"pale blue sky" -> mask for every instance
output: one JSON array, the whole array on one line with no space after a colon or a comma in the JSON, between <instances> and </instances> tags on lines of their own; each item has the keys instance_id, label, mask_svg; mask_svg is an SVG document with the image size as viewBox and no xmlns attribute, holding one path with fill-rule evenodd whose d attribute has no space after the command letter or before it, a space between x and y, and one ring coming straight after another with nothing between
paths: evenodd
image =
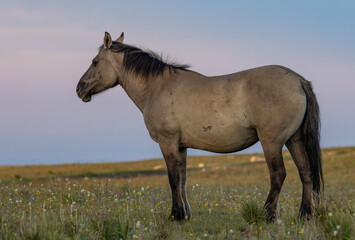
<instances>
[{"instance_id":1,"label":"pale blue sky","mask_svg":"<svg viewBox=\"0 0 355 240\"><path fill-rule=\"evenodd\" d=\"M75 94L75 86L89 65L103 39L104 32L109 31L114 38L124 31L126 42L157 51L179 62L191 64L193 70L209 75L220 75L268 64L280 64L291 68L313 82L322 112L322 147L355 145L355 107L354 84L355 76L355 3L347 1L168 1L0 1L0 165L81 162L122 161L161 157L158 145L151 140L145 128L141 114L119 86L96 97L88 104L82 103ZM258 145L247 151L261 151ZM193 154L207 154L207 152L189 151Z\"/></svg>"}]
</instances>

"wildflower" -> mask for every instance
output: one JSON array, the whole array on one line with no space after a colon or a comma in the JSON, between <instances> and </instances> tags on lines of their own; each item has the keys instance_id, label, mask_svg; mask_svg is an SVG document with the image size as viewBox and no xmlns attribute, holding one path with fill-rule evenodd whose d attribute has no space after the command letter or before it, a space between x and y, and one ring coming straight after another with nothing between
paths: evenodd
<instances>
[{"instance_id":1,"label":"wildflower","mask_svg":"<svg viewBox=\"0 0 355 240\"><path fill-rule=\"evenodd\" d=\"M138 229L141 225L140 221L137 221L136 226Z\"/></svg>"},{"instance_id":2,"label":"wildflower","mask_svg":"<svg viewBox=\"0 0 355 240\"><path fill-rule=\"evenodd\" d=\"M36 192L37 195L40 195L41 193L40 189L39 191L38 189Z\"/></svg>"},{"instance_id":3,"label":"wildflower","mask_svg":"<svg viewBox=\"0 0 355 240\"><path fill-rule=\"evenodd\" d=\"M336 236L338 232L337 230L334 230L333 233L334 236Z\"/></svg>"},{"instance_id":4,"label":"wildflower","mask_svg":"<svg viewBox=\"0 0 355 240\"><path fill-rule=\"evenodd\" d=\"M190 236L193 236L193 233L190 233Z\"/></svg>"},{"instance_id":5,"label":"wildflower","mask_svg":"<svg viewBox=\"0 0 355 240\"><path fill-rule=\"evenodd\" d=\"M232 229L230 229L230 233L234 233L234 230Z\"/></svg>"},{"instance_id":6,"label":"wildflower","mask_svg":"<svg viewBox=\"0 0 355 240\"><path fill-rule=\"evenodd\" d=\"M329 217L332 217L333 215L330 211L328 214Z\"/></svg>"}]
</instances>

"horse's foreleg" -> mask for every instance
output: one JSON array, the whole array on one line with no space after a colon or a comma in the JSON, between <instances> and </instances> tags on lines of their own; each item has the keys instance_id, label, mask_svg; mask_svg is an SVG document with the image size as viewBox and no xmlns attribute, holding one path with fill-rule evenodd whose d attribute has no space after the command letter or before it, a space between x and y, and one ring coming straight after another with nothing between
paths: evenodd
<instances>
[{"instance_id":1,"label":"horse's foreleg","mask_svg":"<svg viewBox=\"0 0 355 240\"><path fill-rule=\"evenodd\" d=\"M178 142L173 139L160 139L159 144L167 166L169 181L172 193L172 207L171 212L170 219L180 221L185 220L186 215L185 204L183 199L183 195L182 182L186 178L182 176L184 171L183 162L180 156Z\"/></svg>"},{"instance_id":2,"label":"horse's foreleg","mask_svg":"<svg viewBox=\"0 0 355 240\"><path fill-rule=\"evenodd\" d=\"M182 148L184 149L179 149L179 157L181 160L181 188L182 198L184 202L186 215L188 219L191 217L190 207L186 197L186 166L187 152L186 148Z\"/></svg>"},{"instance_id":3,"label":"horse's foreleg","mask_svg":"<svg viewBox=\"0 0 355 240\"><path fill-rule=\"evenodd\" d=\"M279 196L284 180L286 176L286 171L283 160L282 155L282 146L272 146L263 145L264 153L267 164L269 169L271 186L269 194L267 199L265 205L268 215L268 220L272 221L276 218L276 213L277 203Z\"/></svg>"}]
</instances>

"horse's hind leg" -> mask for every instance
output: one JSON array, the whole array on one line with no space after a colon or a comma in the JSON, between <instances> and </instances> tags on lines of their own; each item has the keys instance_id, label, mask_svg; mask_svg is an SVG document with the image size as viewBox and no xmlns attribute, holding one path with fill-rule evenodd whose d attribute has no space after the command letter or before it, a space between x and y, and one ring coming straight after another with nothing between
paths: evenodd
<instances>
[{"instance_id":1,"label":"horse's hind leg","mask_svg":"<svg viewBox=\"0 0 355 240\"><path fill-rule=\"evenodd\" d=\"M273 221L276 217L276 213L277 203L279 196L284 180L286 176L286 171L283 160L282 153L282 144L269 144L261 141L267 165L269 170L271 186L270 191L265 204L265 207L267 211L269 221Z\"/></svg>"},{"instance_id":2,"label":"horse's hind leg","mask_svg":"<svg viewBox=\"0 0 355 240\"><path fill-rule=\"evenodd\" d=\"M295 135L294 135L287 141L286 145L292 157L299 172L303 187L302 200L300 211L300 217L305 217L303 216L309 217L312 213L312 186L311 171L307 156L305 150L302 138L300 133L298 129Z\"/></svg>"}]
</instances>

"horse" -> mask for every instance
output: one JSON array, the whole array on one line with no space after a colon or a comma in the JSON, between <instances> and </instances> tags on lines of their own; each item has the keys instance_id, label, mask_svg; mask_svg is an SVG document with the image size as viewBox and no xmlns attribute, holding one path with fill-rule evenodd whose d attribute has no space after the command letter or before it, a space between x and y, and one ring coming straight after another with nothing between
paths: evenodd
<instances>
[{"instance_id":1,"label":"horse","mask_svg":"<svg viewBox=\"0 0 355 240\"><path fill-rule=\"evenodd\" d=\"M277 65L269 65L220 76L205 76L189 69L189 65L180 64L164 61L160 54L123 43L124 33L113 42L109 33L105 32L103 43L88 69L77 84L76 93L83 102L90 102L92 96L113 87L120 85L142 113L146 127L152 139L159 144L163 156L165 160L172 197L172 205L170 219L180 221L189 219L191 215L190 207L185 193L187 148L199 149L217 153L232 153L248 148L260 140L270 175L271 186L264 207L269 220L273 221L276 217L277 202L286 174L282 153L283 146L286 145L298 170L302 185L302 198L299 216L309 218L312 214L312 189L314 196L318 196L324 187L320 141L320 121L319 108L312 84L300 75L288 68Z\"/></svg>"}]
</instances>

